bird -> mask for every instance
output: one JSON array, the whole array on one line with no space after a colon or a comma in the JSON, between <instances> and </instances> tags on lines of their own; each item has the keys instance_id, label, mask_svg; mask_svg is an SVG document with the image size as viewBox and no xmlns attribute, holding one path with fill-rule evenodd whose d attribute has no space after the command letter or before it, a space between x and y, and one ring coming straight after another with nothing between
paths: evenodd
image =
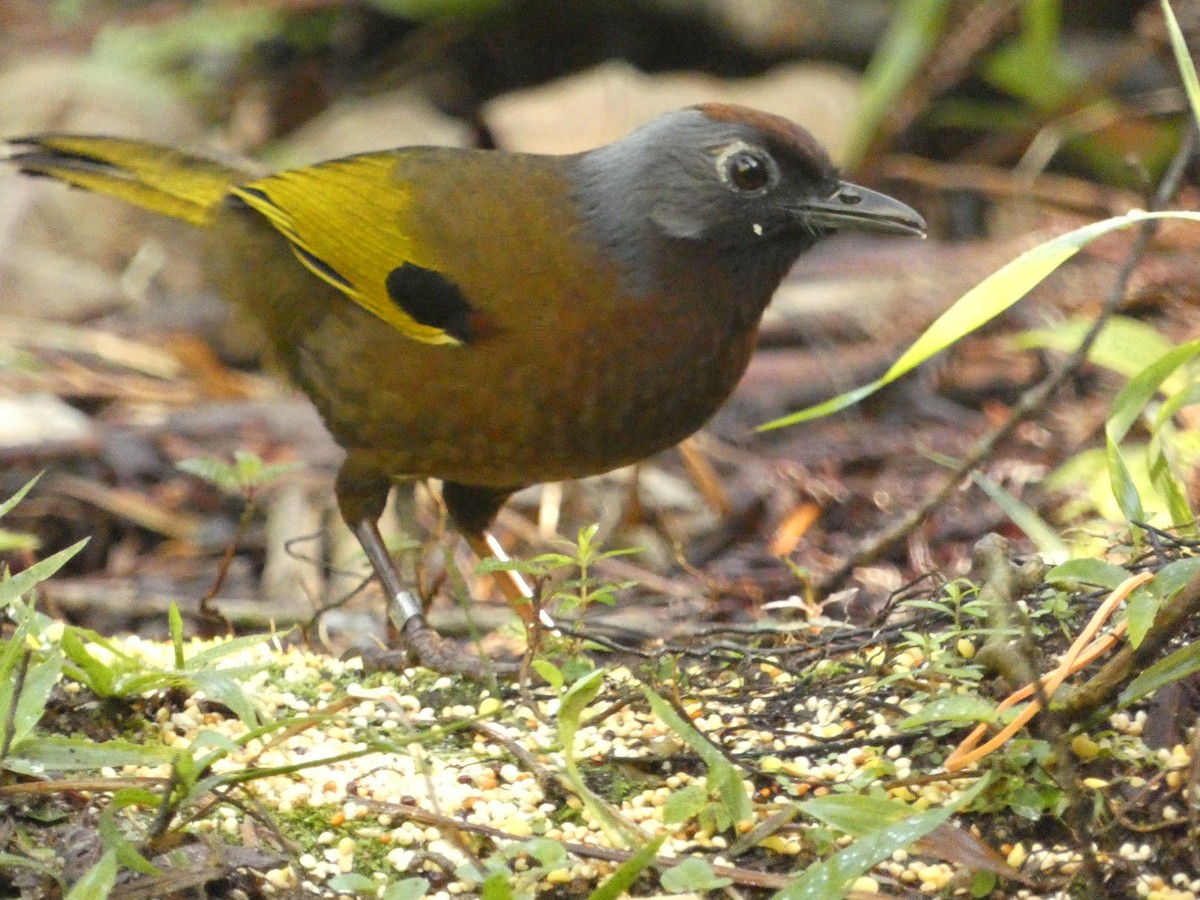
<instances>
[{"instance_id":1,"label":"bird","mask_svg":"<svg viewBox=\"0 0 1200 900\"><path fill-rule=\"evenodd\" d=\"M197 154L137 140L83 135L45 134L9 140L7 162L24 172L113 197L201 228L205 262L235 313L259 330L277 367L310 399L345 455L334 482L337 503L392 603L403 657L440 670L476 676L486 662L448 650L425 620L421 604L401 578L380 536L378 522L393 484L440 478L447 514L478 557L503 553L487 530L508 497L525 486L604 473L668 449L699 429L731 393L750 361L761 317L778 285L798 257L829 233L848 230L924 237L926 224L916 210L892 197L845 180L812 134L789 119L742 106L708 103L667 112L611 144L567 156L456 148L409 147L359 154L266 175ZM527 623L531 621L528 586L514 576L504 591Z\"/></svg>"}]
</instances>

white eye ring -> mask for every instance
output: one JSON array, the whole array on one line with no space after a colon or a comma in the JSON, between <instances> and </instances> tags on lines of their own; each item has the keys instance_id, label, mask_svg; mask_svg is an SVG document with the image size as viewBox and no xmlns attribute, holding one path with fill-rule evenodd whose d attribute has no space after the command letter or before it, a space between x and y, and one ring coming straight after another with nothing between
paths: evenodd
<instances>
[{"instance_id":1,"label":"white eye ring","mask_svg":"<svg viewBox=\"0 0 1200 900\"><path fill-rule=\"evenodd\" d=\"M735 192L755 194L763 192L774 186L778 181L778 170L774 160L769 153L762 148L739 140L724 147L716 157L715 162L719 178L726 187Z\"/></svg>"}]
</instances>

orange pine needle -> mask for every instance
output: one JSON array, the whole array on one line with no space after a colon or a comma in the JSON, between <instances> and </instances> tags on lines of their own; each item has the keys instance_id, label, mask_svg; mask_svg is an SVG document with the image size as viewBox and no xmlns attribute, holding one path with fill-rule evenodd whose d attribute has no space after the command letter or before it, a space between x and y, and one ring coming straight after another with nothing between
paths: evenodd
<instances>
[{"instance_id":1,"label":"orange pine needle","mask_svg":"<svg viewBox=\"0 0 1200 900\"><path fill-rule=\"evenodd\" d=\"M1148 572L1142 572L1123 581L1104 601L1054 669L1040 678L1045 696L1050 697L1069 676L1089 664L1113 646L1127 630L1127 622L1121 622L1108 634L1098 638L1094 637L1119 605L1137 588L1154 577ZM1005 743L1032 719L1041 708L1041 702L1035 698L993 738L981 746L976 746L987 730L986 722L977 726L946 759L944 765L948 772L954 772L989 755ZM998 713L1036 693L1031 683L1013 693L997 706Z\"/></svg>"}]
</instances>

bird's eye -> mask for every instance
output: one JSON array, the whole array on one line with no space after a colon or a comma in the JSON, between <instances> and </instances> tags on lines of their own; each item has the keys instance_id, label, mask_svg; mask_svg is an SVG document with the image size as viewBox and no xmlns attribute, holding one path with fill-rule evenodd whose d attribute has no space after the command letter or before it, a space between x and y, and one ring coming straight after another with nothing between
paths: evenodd
<instances>
[{"instance_id":1,"label":"bird's eye","mask_svg":"<svg viewBox=\"0 0 1200 900\"><path fill-rule=\"evenodd\" d=\"M773 163L765 152L757 148L738 143L728 148L718 159L719 172L723 181L736 190L746 192L756 192L770 185L776 172Z\"/></svg>"},{"instance_id":2,"label":"bird's eye","mask_svg":"<svg viewBox=\"0 0 1200 900\"><path fill-rule=\"evenodd\" d=\"M732 156L727 163L727 170L731 183L736 187L745 191L755 191L765 186L769 180L769 170L764 160L755 154L743 151Z\"/></svg>"}]
</instances>

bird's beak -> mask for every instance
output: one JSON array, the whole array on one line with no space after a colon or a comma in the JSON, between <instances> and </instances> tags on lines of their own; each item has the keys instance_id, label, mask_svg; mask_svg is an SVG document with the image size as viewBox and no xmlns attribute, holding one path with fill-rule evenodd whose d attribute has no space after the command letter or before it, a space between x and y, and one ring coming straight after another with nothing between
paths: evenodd
<instances>
[{"instance_id":1,"label":"bird's beak","mask_svg":"<svg viewBox=\"0 0 1200 900\"><path fill-rule=\"evenodd\" d=\"M807 225L824 230L855 230L910 235L926 237L926 224L923 218L911 207L887 195L842 180L829 198L806 202L796 209L797 214Z\"/></svg>"}]
</instances>

